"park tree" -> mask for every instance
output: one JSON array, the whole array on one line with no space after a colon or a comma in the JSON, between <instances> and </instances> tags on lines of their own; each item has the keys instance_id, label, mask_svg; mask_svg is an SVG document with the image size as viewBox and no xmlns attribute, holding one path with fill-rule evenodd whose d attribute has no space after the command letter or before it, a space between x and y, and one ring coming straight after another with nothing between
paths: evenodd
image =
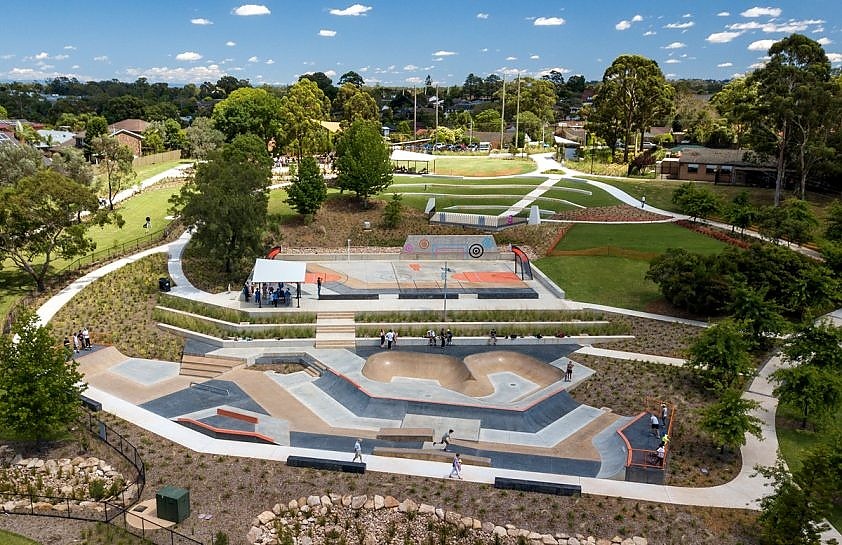
<instances>
[{"instance_id":1,"label":"park tree","mask_svg":"<svg viewBox=\"0 0 842 545\"><path fill-rule=\"evenodd\" d=\"M237 135L250 134L256 135L266 143L280 134L279 99L265 90L248 87L243 87L235 89L223 100L215 105L212 116L215 128L221 131L230 143Z\"/></svg>"},{"instance_id":2,"label":"park tree","mask_svg":"<svg viewBox=\"0 0 842 545\"><path fill-rule=\"evenodd\" d=\"M795 480L801 487L809 492L812 501L816 502L820 509L838 509L842 501L842 451L831 440L825 444L821 444L809 450L807 454L803 459L802 464L794 476Z\"/></svg>"},{"instance_id":3,"label":"park tree","mask_svg":"<svg viewBox=\"0 0 842 545\"><path fill-rule=\"evenodd\" d=\"M338 172L338 187L342 190L352 191L362 200L366 203L370 196L380 193L392 183L392 168L389 151L382 138L378 124L370 121L359 120L352 123L347 130L342 133L337 146L336 168Z\"/></svg>"},{"instance_id":4,"label":"park tree","mask_svg":"<svg viewBox=\"0 0 842 545\"><path fill-rule=\"evenodd\" d=\"M540 121L551 122L554 118L554 107L557 101L555 86L549 80L529 78L518 78L516 83L506 86L506 99L508 118L513 119L516 114L516 107L519 92L520 98L520 112L532 112ZM512 106L511 110L508 105Z\"/></svg>"},{"instance_id":5,"label":"park tree","mask_svg":"<svg viewBox=\"0 0 842 545\"><path fill-rule=\"evenodd\" d=\"M350 84L355 86L359 88L363 87L365 83L363 77L355 71L348 71L340 76L338 83L340 87L346 84Z\"/></svg>"},{"instance_id":6,"label":"park tree","mask_svg":"<svg viewBox=\"0 0 842 545\"><path fill-rule=\"evenodd\" d=\"M169 118L164 121L163 133L164 139L164 146L166 150L183 150L187 148L186 134L180 123L175 119Z\"/></svg>"},{"instance_id":7,"label":"park tree","mask_svg":"<svg viewBox=\"0 0 842 545\"><path fill-rule=\"evenodd\" d=\"M471 73L469 73L464 82L463 87L463 93L468 100L473 100L483 95L484 86L484 82L482 78Z\"/></svg>"},{"instance_id":8,"label":"park tree","mask_svg":"<svg viewBox=\"0 0 842 545\"><path fill-rule=\"evenodd\" d=\"M164 152L164 131L163 122L159 121L152 121L143 132L143 139L142 146L144 154L154 154Z\"/></svg>"},{"instance_id":9,"label":"park tree","mask_svg":"<svg viewBox=\"0 0 842 545\"><path fill-rule=\"evenodd\" d=\"M760 210L758 217L758 230L760 234L775 242L782 239L792 243L801 244L813 240L813 234L818 227L819 223L807 202L799 199L789 198L779 207L766 207Z\"/></svg>"},{"instance_id":10,"label":"park tree","mask_svg":"<svg viewBox=\"0 0 842 545\"><path fill-rule=\"evenodd\" d=\"M225 135L216 128L212 118L200 117L194 120L190 127L186 128L185 135L187 143L187 149L190 156L200 160L204 160L210 152L218 148L224 144L225 140Z\"/></svg>"},{"instance_id":11,"label":"park tree","mask_svg":"<svg viewBox=\"0 0 842 545\"><path fill-rule=\"evenodd\" d=\"M109 98L104 105L102 111L102 115L107 119L109 123L115 123L127 119L138 119L143 118L145 105L142 99L128 94L123 94Z\"/></svg>"},{"instance_id":12,"label":"park tree","mask_svg":"<svg viewBox=\"0 0 842 545\"><path fill-rule=\"evenodd\" d=\"M105 174L108 195L109 209L114 210L113 198L126 184L136 176L132 165L134 157L131 149L119 142L116 138L102 135L96 138L91 143L92 151L98 160L101 172Z\"/></svg>"},{"instance_id":13,"label":"park tree","mask_svg":"<svg viewBox=\"0 0 842 545\"><path fill-rule=\"evenodd\" d=\"M0 142L0 187L14 184L21 178L35 174L39 168L43 168L43 156L38 150L31 146L27 145L18 145L6 142Z\"/></svg>"},{"instance_id":14,"label":"park tree","mask_svg":"<svg viewBox=\"0 0 842 545\"><path fill-rule=\"evenodd\" d=\"M314 72L316 73L304 74L299 77L299 83L304 80L308 80L314 82L317 86L328 99L329 101L333 101L337 97L338 88L333 85L331 78L322 72Z\"/></svg>"},{"instance_id":15,"label":"park tree","mask_svg":"<svg viewBox=\"0 0 842 545\"><path fill-rule=\"evenodd\" d=\"M711 98L711 103L725 120L733 131L738 148L742 148L746 143L749 130L757 97L757 87L753 84L749 84L746 78L735 78L728 83Z\"/></svg>"},{"instance_id":16,"label":"park tree","mask_svg":"<svg viewBox=\"0 0 842 545\"><path fill-rule=\"evenodd\" d=\"M80 406L79 397L85 387L82 374L78 372L78 364L73 360L68 361L69 355L57 339L53 338L49 326L39 325L37 316L30 311L23 311L17 318L12 326L10 333L0 338L0 426L17 437L35 441L39 448L43 441L61 435L76 420Z\"/></svg>"},{"instance_id":17,"label":"park tree","mask_svg":"<svg viewBox=\"0 0 842 545\"><path fill-rule=\"evenodd\" d=\"M769 485L773 487L773 493L765 496L760 500L761 512L759 519L763 541L767 545L818 545L822 544L821 533L828 527L823 521L827 514L827 510L821 502L816 502L809 489L799 485L782 460L779 458L775 466L758 468L758 473L771 481Z\"/></svg>"},{"instance_id":18,"label":"park tree","mask_svg":"<svg viewBox=\"0 0 842 545\"><path fill-rule=\"evenodd\" d=\"M742 398L740 390L733 388L728 388L721 393L718 402L702 410L700 425L701 429L710 435L714 442L719 445L723 452L729 449L735 449L746 444L746 434L750 434L762 440L761 420L751 413L760 407L759 403L753 400Z\"/></svg>"},{"instance_id":19,"label":"park tree","mask_svg":"<svg viewBox=\"0 0 842 545\"><path fill-rule=\"evenodd\" d=\"M236 136L232 142L209 153L207 162L197 164L195 178L182 187L181 191L170 200L175 209L179 210L185 223L197 226L193 239L204 251L221 262L226 273L231 273L234 260L256 255L260 251L261 237L266 219L268 203L267 188L270 180L272 160L261 137L250 134Z\"/></svg>"},{"instance_id":20,"label":"park tree","mask_svg":"<svg viewBox=\"0 0 842 545\"><path fill-rule=\"evenodd\" d=\"M17 184L0 189L0 222L3 226L0 236L0 257L8 259L18 268L31 277L39 292L45 289L45 280L56 257L71 259L92 250L96 244L85 234L91 225L102 225L112 220L105 212L95 212L91 221L80 222L76 219L81 211L97 211L98 201L91 189L52 170L41 170L33 175L19 180ZM122 218L115 218L121 227Z\"/></svg>"},{"instance_id":21,"label":"park tree","mask_svg":"<svg viewBox=\"0 0 842 545\"><path fill-rule=\"evenodd\" d=\"M826 210L825 223L826 221L825 237L829 240L835 242L842 242L842 201L836 200L831 203Z\"/></svg>"},{"instance_id":22,"label":"park tree","mask_svg":"<svg viewBox=\"0 0 842 545\"><path fill-rule=\"evenodd\" d=\"M771 45L769 52L769 62L749 75L747 85L756 86L757 99L754 107L747 112L750 120L753 149L777 157L774 206L780 205L788 162L788 154L791 148L796 148L801 172L801 183L805 182L808 172L807 163L802 161L805 155L816 150L815 146L821 146L817 136L825 133L821 127L824 122L822 105L829 105L830 81L830 63L821 45L817 42L799 34L793 34ZM803 199L805 188L801 185L801 195Z\"/></svg>"},{"instance_id":23,"label":"park tree","mask_svg":"<svg viewBox=\"0 0 842 545\"><path fill-rule=\"evenodd\" d=\"M787 330L788 322L781 314L778 305L773 301L767 299L768 288L755 288L744 284L737 287L734 291L733 300L729 308L731 317L744 332L747 338L751 343L753 348L768 348L771 344L773 339Z\"/></svg>"},{"instance_id":24,"label":"park tree","mask_svg":"<svg viewBox=\"0 0 842 545\"><path fill-rule=\"evenodd\" d=\"M308 220L317 213L327 197L327 188L318 164L313 156L305 156L298 165L297 173L292 183L287 189L288 197L286 201L291 207Z\"/></svg>"},{"instance_id":25,"label":"park tree","mask_svg":"<svg viewBox=\"0 0 842 545\"><path fill-rule=\"evenodd\" d=\"M399 226L401 222L403 213L402 195L396 192L395 192L384 208L383 217L383 226L388 229L393 229Z\"/></svg>"},{"instance_id":26,"label":"park tree","mask_svg":"<svg viewBox=\"0 0 842 545\"><path fill-rule=\"evenodd\" d=\"M362 90L358 90L343 103L343 121L350 123L359 119L379 122L380 116L376 101L369 94Z\"/></svg>"},{"instance_id":27,"label":"park tree","mask_svg":"<svg viewBox=\"0 0 842 545\"><path fill-rule=\"evenodd\" d=\"M474 118L475 130L485 132L493 132L500 131L501 123L501 119L500 112L495 109L487 109L478 113Z\"/></svg>"},{"instance_id":28,"label":"park tree","mask_svg":"<svg viewBox=\"0 0 842 545\"><path fill-rule=\"evenodd\" d=\"M747 191L742 191L735 196L731 203L725 206L724 212L726 219L732 226L732 231L736 228L740 229L741 234L745 234L745 230L758 218L758 210L750 201Z\"/></svg>"},{"instance_id":29,"label":"park tree","mask_svg":"<svg viewBox=\"0 0 842 545\"><path fill-rule=\"evenodd\" d=\"M672 197L672 202L680 207L682 213L690 216L693 221L706 218L718 211L721 207L721 203L717 195L711 190L694 183L687 183L674 190Z\"/></svg>"},{"instance_id":30,"label":"park tree","mask_svg":"<svg viewBox=\"0 0 842 545\"><path fill-rule=\"evenodd\" d=\"M717 323L707 328L690 347L688 363L704 386L717 391L722 391L738 385L738 379L753 374L754 369L750 355L748 351L749 346L736 323L729 319Z\"/></svg>"},{"instance_id":31,"label":"park tree","mask_svg":"<svg viewBox=\"0 0 842 545\"><path fill-rule=\"evenodd\" d=\"M330 101L313 80L303 78L289 88L287 94L280 99L279 110L280 117L281 141L286 150L300 160L306 155L310 155L322 151L328 147L326 131L319 122L328 119L330 108Z\"/></svg>"},{"instance_id":32,"label":"park tree","mask_svg":"<svg viewBox=\"0 0 842 545\"><path fill-rule=\"evenodd\" d=\"M94 178L94 171L90 163L86 161L81 150L73 148L62 148L52 156L51 169L75 181L84 186L93 188Z\"/></svg>"},{"instance_id":33,"label":"park tree","mask_svg":"<svg viewBox=\"0 0 842 545\"><path fill-rule=\"evenodd\" d=\"M732 286L733 262L720 259L716 256L704 255L689 252L681 247L668 250L651 261L646 277L656 284L664 298L676 307L686 309L697 314L715 315L721 313L732 301Z\"/></svg>"},{"instance_id":34,"label":"park tree","mask_svg":"<svg viewBox=\"0 0 842 545\"><path fill-rule=\"evenodd\" d=\"M621 55L615 59L610 67L605 71L600 89L594 101L594 110L598 112L597 117L603 119L611 117L615 118L623 130L623 141L625 145L623 161L628 163L628 146L637 131L642 135L657 119L665 118L671 113L673 105L673 89L666 81L660 69L655 61L638 55Z\"/></svg>"}]
</instances>

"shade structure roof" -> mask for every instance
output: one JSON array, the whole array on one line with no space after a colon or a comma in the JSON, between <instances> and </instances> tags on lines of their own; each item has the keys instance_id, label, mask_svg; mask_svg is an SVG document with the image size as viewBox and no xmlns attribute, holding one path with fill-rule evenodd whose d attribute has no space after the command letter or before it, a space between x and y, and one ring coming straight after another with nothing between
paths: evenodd
<instances>
[{"instance_id":1,"label":"shade structure roof","mask_svg":"<svg viewBox=\"0 0 842 545\"><path fill-rule=\"evenodd\" d=\"M260 259L256 259L251 281L256 283L279 282L305 282L306 266L306 262L302 261L291 261Z\"/></svg>"},{"instance_id":2,"label":"shade structure roof","mask_svg":"<svg viewBox=\"0 0 842 545\"><path fill-rule=\"evenodd\" d=\"M554 136L554 140L556 144L558 144L566 146L579 146L582 145L578 142L571 140L558 136Z\"/></svg>"},{"instance_id":3,"label":"shade structure roof","mask_svg":"<svg viewBox=\"0 0 842 545\"><path fill-rule=\"evenodd\" d=\"M390 158L394 161L411 161L428 162L436 160L437 156L429 154L407 151L408 150L393 150Z\"/></svg>"}]
</instances>

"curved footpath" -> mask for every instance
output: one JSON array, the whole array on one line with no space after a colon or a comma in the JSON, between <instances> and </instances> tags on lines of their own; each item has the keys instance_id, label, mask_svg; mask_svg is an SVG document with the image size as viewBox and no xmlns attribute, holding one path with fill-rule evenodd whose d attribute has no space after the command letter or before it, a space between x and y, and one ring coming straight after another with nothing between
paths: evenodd
<instances>
[{"instance_id":1,"label":"curved footpath","mask_svg":"<svg viewBox=\"0 0 842 545\"><path fill-rule=\"evenodd\" d=\"M775 464L778 445L775 429L776 402L768 376L782 364L777 356L765 364L743 396L761 404L756 416L762 421L762 441L747 435L747 444L741 449L742 465L740 473L730 482L715 487L701 488L667 486L479 467L467 467L464 478L477 482L492 483L495 477L500 476L577 484L581 485L584 493L676 504L713 507L759 509L758 499L770 491L767 480L755 474L755 466ZM104 410L140 425L150 431L195 451L221 455L230 455L282 461L289 455L336 457L336 452L217 440L184 427L100 390L89 387L85 394L102 403ZM42 324L46 323L69 301L85 287L109 273L149 255L165 252L169 255L168 266L176 285L173 293L182 297L219 304L223 296L230 304L235 303L230 294L213 295L193 287L181 271L180 255L190 236L186 233L176 241L155 247L108 264L76 280L42 305L36 312ZM447 474L450 465L434 462L367 456L367 467L374 471L440 478ZM832 529L822 537L842 541L842 535ZM608 306L613 312L640 315ZM624 193L624 203L636 199ZM842 316L841 309L833 315ZM673 320L672 316L659 318ZM539 163L540 169L547 169Z\"/></svg>"}]
</instances>

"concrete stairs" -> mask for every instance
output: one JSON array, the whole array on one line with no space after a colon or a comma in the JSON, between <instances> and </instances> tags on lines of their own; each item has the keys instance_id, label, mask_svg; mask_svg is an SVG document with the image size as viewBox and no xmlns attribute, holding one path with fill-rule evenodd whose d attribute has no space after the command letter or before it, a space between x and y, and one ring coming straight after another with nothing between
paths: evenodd
<instances>
[{"instance_id":1,"label":"concrete stairs","mask_svg":"<svg viewBox=\"0 0 842 545\"><path fill-rule=\"evenodd\" d=\"M354 312L321 312L317 313L315 348L328 348L335 349L339 348L354 349L356 342Z\"/></svg>"},{"instance_id":2,"label":"concrete stairs","mask_svg":"<svg viewBox=\"0 0 842 545\"><path fill-rule=\"evenodd\" d=\"M214 378L233 369L245 366L244 359L225 356L203 355L183 354L180 369L180 375L201 378Z\"/></svg>"}]
</instances>

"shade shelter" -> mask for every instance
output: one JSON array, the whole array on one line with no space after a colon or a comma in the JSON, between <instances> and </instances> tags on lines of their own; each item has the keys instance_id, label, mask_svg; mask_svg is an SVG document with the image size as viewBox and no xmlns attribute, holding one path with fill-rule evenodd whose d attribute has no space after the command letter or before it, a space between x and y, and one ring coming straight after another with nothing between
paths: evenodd
<instances>
[{"instance_id":1,"label":"shade shelter","mask_svg":"<svg viewBox=\"0 0 842 545\"><path fill-rule=\"evenodd\" d=\"M555 144L561 148L561 156L565 159L570 159L567 155L567 148L576 148L582 145L578 142L562 137L555 135L554 140Z\"/></svg>"},{"instance_id":2,"label":"shade shelter","mask_svg":"<svg viewBox=\"0 0 842 545\"><path fill-rule=\"evenodd\" d=\"M271 299L267 297L268 288L281 289L284 284L296 284L295 297L300 300L300 284L305 282L307 262L299 261L290 261L266 259L257 259L250 278L250 282L254 290L261 290L262 300L268 304Z\"/></svg>"},{"instance_id":3,"label":"shade shelter","mask_svg":"<svg viewBox=\"0 0 842 545\"><path fill-rule=\"evenodd\" d=\"M418 172L417 163L421 162L425 164L424 168L427 172L431 172L435 167L435 162L436 156L428 154L397 149L391 152L390 160L394 162L406 162L408 168L408 163L412 163L411 172ZM429 163L433 163L432 169L429 167Z\"/></svg>"}]
</instances>

